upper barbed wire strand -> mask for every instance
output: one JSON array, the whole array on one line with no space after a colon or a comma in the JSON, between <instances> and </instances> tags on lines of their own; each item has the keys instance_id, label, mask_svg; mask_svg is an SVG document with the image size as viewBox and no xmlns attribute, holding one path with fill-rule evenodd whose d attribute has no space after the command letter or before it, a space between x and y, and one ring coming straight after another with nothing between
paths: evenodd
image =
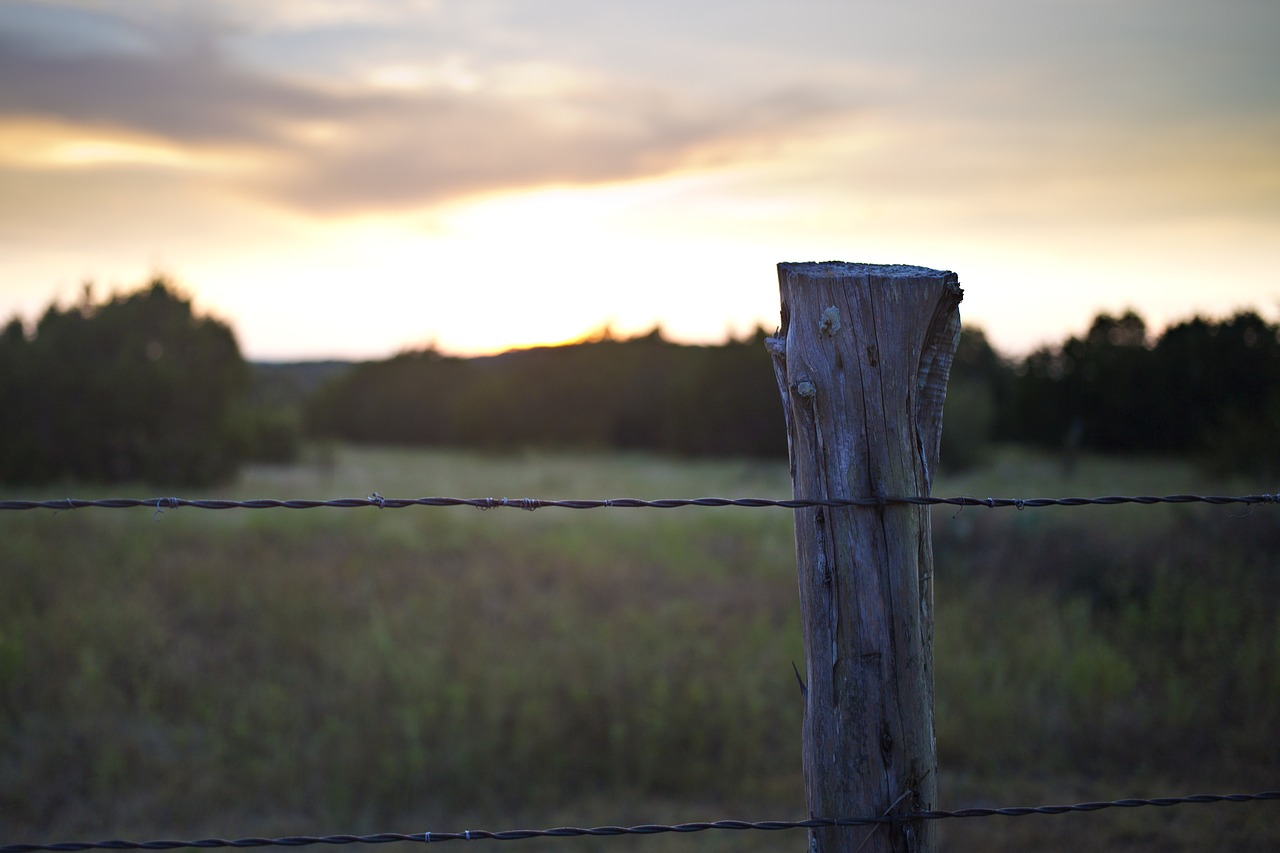
<instances>
[{"instance_id":1,"label":"upper barbed wire strand","mask_svg":"<svg viewBox=\"0 0 1280 853\"><path fill-rule=\"evenodd\" d=\"M1280 494L1260 494L1229 496L1194 494L1043 498L910 497L802 499L726 498L714 497L646 500L629 498L578 500L554 500L535 498L459 498L455 497L385 498L375 492L368 497L324 500L292 499L252 499L248 500L161 498L109 498L89 500L72 498L40 500L0 500L0 510L67 510L89 508L147 508L158 511L183 507L216 510L241 509L268 509L363 508L394 509L418 506L429 507L465 506L482 509L511 508L530 511L543 508L587 509L608 508L651 508L664 509L690 507L807 508L883 507L896 505L980 507L993 508L1013 507L1018 509L1061 506L1137 504L1141 505L1203 503L1216 505L1239 504L1280 504Z\"/></svg>"},{"instance_id":2,"label":"upper barbed wire strand","mask_svg":"<svg viewBox=\"0 0 1280 853\"><path fill-rule=\"evenodd\" d=\"M862 818L814 818L798 821L756 821L725 820L668 825L648 824L633 826L564 827L530 830L394 833L362 835L295 836L276 838L253 837L236 839L161 840L138 842L123 840L42 844L11 844L0 846L0 853L36 853L41 850L62 853L95 849L122 850L164 850L180 848L202 848L284 846L292 847L319 844L334 844L412 842L423 843L488 840L509 841L542 837L616 836L699 832L709 830L753 830L774 831L806 828L851 827L910 821L1001 816L1056 815L1071 812L1093 812L1109 808L1166 807L1185 804L1238 803L1280 799L1280 791L1268 791L1252 794L1203 795L1142 799L1131 799L1052 806L995 808L972 808L953 811L931 811Z\"/></svg>"}]
</instances>

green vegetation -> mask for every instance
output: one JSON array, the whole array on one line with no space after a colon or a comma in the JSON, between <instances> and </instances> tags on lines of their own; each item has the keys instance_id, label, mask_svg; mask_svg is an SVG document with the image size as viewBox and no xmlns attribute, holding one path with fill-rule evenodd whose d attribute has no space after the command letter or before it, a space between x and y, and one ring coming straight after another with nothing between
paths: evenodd
<instances>
[{"instance_id":1,"label":"green vegetation","mask_svg":"<svg viewBox=\"0 0 1280 853\"><path fill-rule=\"evenodd\" d=\"M1217 323L1197 318L1170 326L1157 337L1149 336L1144 321L1132 311L1118 318L1101 314L1083 338L1070 338L1060 346L1038 350L1018 365L1003 408L1001 434L1008 439L1033 442L1049 447L1067 445L1107 452L1180 453L1203 451L1218 468L1255 474L1280 475L1280 443L1273 438L1280 425L1280 327L1247 310Z\"/></svg>"},{"instance_id":2,"label":"green vegetation","mask_svg":"<svg viewBox=\"0 0 1280 853\"><path fill-rule=\"evenodd\" d=\"M449 358L430 350L403 353L387 361L363 363L326 386L307 404L308 426L314 435L348 441L494 449L551 448L645 450L679 455L786 458L786 439L780 402L762 330L749 337L714 347L676 345L656 332L629 340L603 339L570 346L521 350L482 359Z\"/></svg>"},{"instance_id":3,"label":"green vegetation","mask_svg":"<svg viewBox=\"0 0 1280 853\"><path fill-rule=\"evenodd\" d=\"M307 425L313 435L344 441L497 449L549 448L646 450L677 455L784 458L785 435L771 369L760 329L753 337L716 347L684 347L664 340L658 332L628 340L604 339L573 346L534 349L479 359L448 358L432 351L407 352L385 361L363 363L322 388L306 405ZM1280 327L1248 311L1220 321L1192 318L1151 337L1138 314L1098 315L1087 334L1010 362L995 352L980 329L964 330L949 387L941 462L954 471L983 465L993 441L1025 443L1062 452L1067 465L1080 451L1195 454L1217 471L1280 474L1280 443L1271 439L1280 428Z\"/></svg>"},{"instance_id":4,"label":"green vegetation","mask_svg":"<svg viewBox=\"0 0 1280 853\"><path fill-rule=\"evenodd\" d=\"M783 510L519 511L416 510L7 513L0 522L0 842L91 837L238 836L802 816L798 747L801 704L791 665L801 663L790 514ZM786 496L782 419L762 333L718 347L678 347L657 334L466 360L420 351L369 364L246 365L229 330L158 280L136 294L49 310L32 328L14 320L0 334L0 480L64 497L85 482L116 482L113 493L171 494L181 484L223 481L230 497L417 496L599 497ZM1280 520L1274 510L1167 506L1005 511L937 509L937 720L943 808L1273 788L1280 729ZM1280 329L1247 312L1221 322L1187 321L1152 339L1138 316L1099 317L1087 335L1010 364L975 329L964 332L948 395L940 493L1023 497L1188 491L1274 491L1274 482L1223 483L1231 471L1269 477L1280 471ZM1272 806L1249 806L944 823L946 850L1257 849L1280 846ZM804 845L801 833L572 841L575 850L770 850ZM1096 450L1178 452L1184 461L1095 455ZM300 456L303 427L321 442Z\"/></svg>"},{"instance_id":5,"label":"green vegetation","mask_svg":"<svg viewBox=\"0 0 1280 853\"><path fill-rule=\"evenodd\" d=\"M424 830L802 816L798 693L790 665L802 665L789 512L764 509L524 511L420 508L399 510L105 511L0 514L0 841ZM933 519L937 554L937 717L943 808L1273 789L1280 728L1279 518L1274 510L1177 506L1017 510L939 508ZM330 447L294 467L252 467L226 494L233 497L451 494L555 497L786 496L785 463L673 461L647 455L501 455ZM944 823L944 850L1134 850L1273 849L1280 841L1272 803ZM1239 484L1203 482L1188 465L1082 457L1066 483L1058 460L992 449L987 467L940 481L936 493L1017 496L1235 488ZM569 841L554 847L572 850L802 850L803 832Z\"/></svg>"},{"instance_id":6,"label":"green vegetation","mask_svg":"<svg viewBox=\"0 0 1280 853\"><path fill-rule=\"evenodd\" d=\"M58 481L128 482L141 479L198 485L232 479L244 458L286 460L298 447L299 424L282 409L251 409L246 403L251 374L230 328L216 319L195 315L190 302L160 277L141 290L97 304L87 284L78 304L64 309L52 304L30 331L15 317L0 332L0 482L27 483Z\"/></svg>"},{"instance_id":7,"label":"green vegetation","mask_svg":"<svg viewBox=\"0 0 1280 853\"><path fill-rule=\"evenodd\" d=\"M606 336L575 345L514 351L486 358L452 358L432 350L408 351L383 361L247 365L228 326L197 314L168 281L159 278L140 291L96 305L87 289L79 305L50 309L31 327L14 318L0 333L0 483L60 481L207 483L231 480L242 462L295 461L304 434L320 441L510 452L529 450L641 451L688 457L785 459L784 424L763 330L718 346L683 346L665 340L659 330L626 341ZM1194 454L1212 470L1280 476L1280 328L1249 311L1218 322L1194 318L1152 337L1139 315L1098 316L1087 334L1012 362L995 352L980 329L964 330L949 383L941 464L954 472L985 465L995 442L1016 442L1059 452L1068 471L1080 452Z\"/></svg>"}]
</instances>

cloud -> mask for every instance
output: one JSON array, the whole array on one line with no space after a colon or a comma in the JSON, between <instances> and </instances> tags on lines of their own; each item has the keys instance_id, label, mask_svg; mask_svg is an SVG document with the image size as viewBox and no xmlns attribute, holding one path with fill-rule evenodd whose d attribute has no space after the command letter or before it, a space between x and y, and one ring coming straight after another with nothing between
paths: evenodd
<instances>
[{"instance_id":1,"label":"cloud","mask_svg":"<svg viewBox=\"0 0 1280 853\"><path fill-rule=\"evenodd\" d=\"M814 89L781 89L725 101L554 63L495 62L449 75L432 74L429 61L398 69L387 86L387 74L333 81L290 79L237 63L225 47L235 27L202 14L128 19L64 8L22 32L0 17L0 121L54 123L98 136L114 132L133 141L143 138L217 156L233 150L247 167L234 178L242 190L315 215L407 208L501 188L626 180L756 150L796 132L806 123L847 109ZM79 34L77 50L65 51L47 34L58 21ZM306 14L309 4L292 4L293 15Z\"/></svg>"},{"instance_id":2,"label":"cloud","mask_svg":"<svg viewBox=\"0 0 1280 853\"><path fill-rule=\"evenodd\" d=\"M135 50L119 51L83 37L81 48L73 53L62 52L57 42L25 39L20 34L0 29L0 75L7 83L0 90L0 115L12 119L46 119L73 125L118 129L188 144L270 144L279 140L274 125L282 117L311 115L324 109L325 99L321 94L236 69L225 62L218 47L218 34L199 19L139 23L120 20L111 21L117 31L126 25L133 31ZM63 11L72 21L82 16L78 11Z\"/></svg>"},{"instance_id":3,"label":"cloud","mask_svg":"<svg viewBox=\"0 0 1280 853\"><path fill-rule=\"evenodd\" d=\"M781 138L825 108L818 97L769 96L740 103L716 105L672 93L615 86L587 86L581 91L533 97L490 96L482 92L437 92L408 95L354 96L334 103L328 117L339 116L332 138L285 151L277 173L264 182L276 194L310 210L335 211L366 205L378 208L407 206L491 190L552 184L579 184L632 179L746 155Z\"/></svg>"},{"instance_id":4,"label":"cloud","mask_svg":"<svg viewBox=\"0 0 1280 853\"><path fill-rule=\"evenodd\" d=\"M581 0L547 0L537 11L505 0L283 0L268 10L244 0L139 1L108 12L94 2L0 6L0 160L34 122L65 135L27 153L23 161L47 168L119 169L130 156L305 215L324 216L418 208L471 195L536 186L616 182L701 167L772 159L771 169L785 169L798 156L815 175L811 188L898 200L952 198L971 206L995 187L1029 199L1045 188L1127 184L1156 166L1180 187L1188 177L1258 187L1273 200L1275 126L1257 108L1271 53L1245 50L1251 60L1225 59L1223 36L1195 55L1182 50L1192 32L1213 31L1185 2L1163 22L1170 37L1156 47L1122 35L1152 0L1117 5L1101 32L1082 16L987 0L980 22L956 15L917 29L914 13L886 6L860 10L802 3L810 17L783 4L749 3L734 13L713 0L691 12L674 0L660 0L630 11ZM881 135L881 146L858 141L868 127ZM891 34L913 31L910 50ZM715 39L726 23L735 27L733 38ZM1224 145L1233 138L1253 139L1254 145ZM1247 148L1227 163L1219 154ZM1193 82L1204 90L1185 100Z\"/></svg>"}]
</instances>

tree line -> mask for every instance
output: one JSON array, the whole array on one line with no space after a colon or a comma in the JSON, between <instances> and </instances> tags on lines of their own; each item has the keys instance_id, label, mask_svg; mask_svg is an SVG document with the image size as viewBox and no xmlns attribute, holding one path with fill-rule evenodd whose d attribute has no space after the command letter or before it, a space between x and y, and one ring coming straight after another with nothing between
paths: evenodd
<instances>
[{"instance_id":1,"label":"tree line","mask_svg":"<svg viewBox=\"0 0 1280 853\"><path fill-rule=\"evenodd\" d=\"M665 340L659 331L626 340L607 338L569 346L526 350L485 358L450 358L432 350L405 352L387 361L363 363L325 385L304 406L308 432L340 440L508 449L543 447L640 449L685 455L786 457L786 431L762 328L753 335L718 346L684 346ZM1086 334L1013 360L999 355L980 329L965 328L954 362L944 416L942 462L953 469L982 463L993 442L1021 442L1052 450L1196 455L1226 470L1280 471L1280 327L1249 310L1218 321L1195 317L1152 335L1138 313L1099 314Z\"/></svg>"},{"instance_id":2,"label":"tree line","mask_svg":"<svg viewBox=\"0 0 1280 853\"><path fill-rule=\"evenodd\" d=\"M208 483L231 478L244 461L289 462L306 439L500 450L551 448L640 450L680 455L785 458L787 437L763 329L717 346L687 346L667 341L659 331L623 340L608 335L578 344L513 351L497 356L459 359L427 348L364 363L315 362L292 365L248 365L228 324L198 314L170 281L159 277L137 292L97 302L89 289L70 307L51 305L31 327L15 317L0 332L0 482L25 483L60 481ZM955 357L944 416L942 463L954 469L982 463L993 442L1022 442L1062 451L1196 454L1226 470L1280 474L1280 327L1247 310L1222 320L1191 318L1153 335L1137 313L1097 316L1087 333L1013 360L996 353L980 329L965 328Z\"/></svg>"},{"instance_id":3,"label":"tree line","mask_svg":"<svg viewBox=\"0 0 1280 853\"><path fill-rule=\"evenodd\" d=\"M1197 317L1171 325L1154 337L1138 314L1130 311L1120 316L1098 315L1085 335L1070 338L1059 346L1041 348L1011 366L1012 377L1003 380L994 432L1000 438L1048 446L1075 447L1110 453L1156 453L1199 454L1221 469L1280 474L1280 443L1275 438L1280 427L1280 327L1247 310L1217 321Z\"/></svg>"},{"instance_id":4,"label":"tree line","mask_svg":"<svg viewBox=\"0 0 1280 853\"><path fill-rule=\"evenodd\" d=\"M625 341L609 337L574 345L513 351L497 356L467 359L445 356L433 350L405 352L387 361L362 363L324 387L307 403L305 422L311 434L350 441L457 446L494 450L533 447L644 450L675 454L764 457L786 455L786 440L779 399L762 331L719 346L683 346L666 341L658 330Z\"/></svg>"}]
</instances>

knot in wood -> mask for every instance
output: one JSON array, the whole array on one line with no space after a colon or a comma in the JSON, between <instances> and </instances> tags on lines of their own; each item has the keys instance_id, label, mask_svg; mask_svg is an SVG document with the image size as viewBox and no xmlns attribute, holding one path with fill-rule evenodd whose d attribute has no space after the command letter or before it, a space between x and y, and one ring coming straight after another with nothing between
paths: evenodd
<instances>
[{"instance_id":1,"label":"knot in wood","mask_svg":"<svg viewBox=\"0 0 1280 853\"><path fill-rule=\"evenodd\" d=\"M830 306L823 311L820 318L818 327L820 332L830 338L840 331L842 324L839 309L835 306Z\"/></svg>"}]
</instances>

